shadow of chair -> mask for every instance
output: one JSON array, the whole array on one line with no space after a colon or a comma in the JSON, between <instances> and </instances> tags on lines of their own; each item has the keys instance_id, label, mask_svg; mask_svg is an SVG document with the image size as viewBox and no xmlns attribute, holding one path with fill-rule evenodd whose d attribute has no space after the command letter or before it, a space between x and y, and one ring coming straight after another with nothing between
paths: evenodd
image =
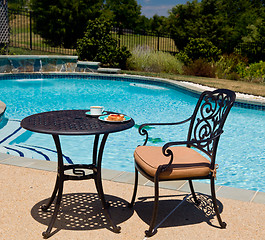
<instances>
[{"instance_id":1,"label":"shadow of chair","mask_svg":"<svg viewBox=\"0 0 265 240\"><path fill-rule=\"evenodd\" d=\"M215 190L215 184L216 170L218 166L215 162L218 143L220 136L223 132L223 128L224 124L236 97L234 92L226 89L219 89L214 91L206 91L201 94L193 113L189 118L183 121L174 123L150 123L142 124L139 128L139 133L145 137L145 141L143 145L136 148L134 153L135 165L135 184L131 203L127 206L132 207L135 201L138 183L138 172L154 183L155 192L154 197L154 203L152 216L146 236L150 237L156 233L158 226L155 227L158 212L159 190L159 181L188 180L193 200L198 207L200 202L195 193L192 180L201 179L210 179L211 187L211 192L213 207L219 223L222 229L226 227L226 223L222 221L218 207ZM188 122L190 123L186 141L168 142L163 147L155 146L147 146L148 136L147 127L157 125L179 125ZM187 195L183 200L175 209L189 197Z\"/></svg>"},{"instance_id":2,"label":"shadow of chair","mask_svg":"<svg viewBox=\"0 0 265 240\"><path fill-rule=\"evenodd\" d=\"M185 201L182 199L188 195L186 193L178 194L174 194L164 195L159 196L159 213L157 217L157 223L155 228L171 228L180 226L195 225L201 223L206 223L211 226L216 228L220 227L214 222L215 213L211 196L204 194L196 192L196 196L201 205L194 204L193 200L192 195L189 194ZM150 222L150 214L153 208L153 202L154 196L147 196L139 197L133 208L136 213L141 220L147 224L151 223ZM217 200L218 208L221 214L223 210L223 204ZM177 211L176 208L182 203L181 207Z\"/></svg>"}]
</instances>

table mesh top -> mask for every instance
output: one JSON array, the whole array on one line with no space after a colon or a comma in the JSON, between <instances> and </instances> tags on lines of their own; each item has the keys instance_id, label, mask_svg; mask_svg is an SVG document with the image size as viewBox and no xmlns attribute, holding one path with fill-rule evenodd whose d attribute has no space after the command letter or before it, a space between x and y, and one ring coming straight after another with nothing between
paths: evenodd
<instances>
[{"instance_id":1,"label":"table mesh top","mask_svg":"<svg viewBox=\"0 0 265 240\"><path fill-rule=\"evenodd\" d=\"M133 119L127 122L118 123L112 122L104 122L100 120L96 117L92 117L85 114L88 110L65 110L61 111L54 111L41 113L29 116L23 119L21 123L21 126L26 129L35 132L50 134L63 135L80 135L101 134L121 131L130 128L134 125ZM112 113L111 111L107 113Z\"/></svg>"}]
</instances>

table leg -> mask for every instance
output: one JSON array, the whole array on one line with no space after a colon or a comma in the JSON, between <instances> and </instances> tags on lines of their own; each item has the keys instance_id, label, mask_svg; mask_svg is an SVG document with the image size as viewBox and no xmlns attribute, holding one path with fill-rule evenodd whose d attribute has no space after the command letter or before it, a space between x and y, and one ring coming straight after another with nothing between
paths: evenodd
<instances>
[{"instance_id":1,"label":"table leg","mask_svg":"<svg viewBox=\"0 0 265 240\"><path fill-rule=\"evenodd\" d=\"M98 133L95 137L94 141L93 154L93 163L95 167L96 165L96 171L94 171L94 175L96 176L94 179L95 185L100 198L103 203L103 208L105 208L109 206L107 202L105 200L102 186L101 177L101 160L99 165L98 163L98 159L97 154L98 148L99 137ZM106 140L105 138L103 145L104 143L105 145ZM100 159L102 160L102 152L101 155ZM97 166L100 165L100 167ZM102 147L102 142L101 145ZM103 151L102 149L101 152ZM103 197L103 201L102 199Z\"/></svg>"},{"instance_id":2,"label":"table leg","mask_svg":"<svg viewBox=\"0 0 265 240\"><path fill-rule=\"evenodd\" d=\"M59 185L59 178L57 174L56 182L51 198L50 198L48 203L47 204L43 204L41 207L42 210L46 212L53 202L55 198L58 191Z\"/></svg>"},{"instance_id":3,"label":"table leg","mask_svg":"<svg viewBox=\"0 0 265 240\"><path fill-rule=\"evenodd\" d=\"M64 176L63 159L62 152L60 144L59 136L57 135L53 135L53 138L56 146L57 152L58 162L57 177L55 187L51 197L47 205L43 206L42 205L42 210L45 211L48 209L54 200L57 194L57 198L56 200L54 212L52 216L51 220L46 231L42 233L42 234L45 239L49 237L53 226L57 217L58 212L59 210L62 197L63 189Z\"/></svg>"},{"instance_id":4,"label":"table leg","mask_svg":"<svg viewBox=\"0 0 265 240\"><path fill-rule=\"evenodd\" d=\"M108 210L109 204L110 203L106 202L102 184L101 172L101 168L103 152L104 148L108 135L109 134L104 134L104 135L101 142L97 160L97 172L94 174L96 174L95 183L98 193L100 199L102 204L105 215L105 216L111 225L115 233L119 233L121 228L120 227L115 225L111 218L110 214ZM93 160L94 162L94 159Z\"/></svg>"},{"instance_id":5,"label":"table leg","mask_svg":"<svg viewBox=\"0 0 265 240\"><path fill-rule=\"evenodd\" d=\"M46 231L42 233L43 237L46 239L50 237L50 233L57 217L60 206L61 198L62 200L63 186L63 182L64 181L60 180L58 193L55 206L54 212L52 218Z\"/></svg>"}]
</instances>

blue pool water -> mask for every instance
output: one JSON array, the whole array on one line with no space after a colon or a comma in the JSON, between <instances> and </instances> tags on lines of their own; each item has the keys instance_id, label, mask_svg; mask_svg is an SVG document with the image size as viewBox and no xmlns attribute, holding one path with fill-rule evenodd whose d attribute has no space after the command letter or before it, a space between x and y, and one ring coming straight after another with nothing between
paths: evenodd
<instances>
[{"instance_id":1,"label":"blue pool water","mask_svg":"<svg viewBox=\"0 0 265 240\"><path fill-rule=\"evenodd\" d=\"M133 158L133 151L136 146L143 143L143 137L138 134L137 125L148 122L171 122L178 121L188 118L191 114L197 101L196 97L185 92L161 85L152 85L141 82L117 81L102 79L64 78L56 79L30 79L0 80L1 99L7 106L4 120L0 125L0 151L15 155L21 155L21 153L26 157L56 161L55 147L51 135L32 133L19 128L19 121L31 114L47 111L65 109L88 109L92 105L102 105L106 110L120 112L130 116L135 120L136 126L131 129L118 133L110 134L105 148L103 166L105 168L127 171L134 171ZM217 159L219 166L217 178L217 184L254 190L265 191L264 165L265 159L265 146L264 142L265 130L265 111L233 107L229 116L218 148ZM93 138L89 136L68 137L62 137L62 145L65 161L77 163L90 162ZM162 145L167 141L184 140L187 134L188 124L178 127L166 126L153 128L150 133L150 140L149 144Z\"/></svg>"}]
</instances>

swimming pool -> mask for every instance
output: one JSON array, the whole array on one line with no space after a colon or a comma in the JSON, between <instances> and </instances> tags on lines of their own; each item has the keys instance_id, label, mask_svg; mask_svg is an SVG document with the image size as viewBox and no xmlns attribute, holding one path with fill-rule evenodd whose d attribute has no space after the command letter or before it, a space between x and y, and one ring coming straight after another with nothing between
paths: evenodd
<instances>
[{"instance_id":1,"label":"swimming pool","mask_svg":"<svg viewBox=\"0 0 265 240\"><path fill-rule=\"evenodd\" d=\"M143 142L143 137L139 135L137 127L141 124L147 122L171 122L183 120L190 116L197 101L196 95L168 86L163 83L152 83L144 80L114 77L110 78L93 76L89 77L79 76L64 76L56 77L51 75L25 78L24 75L17 75L12 80L0 80L1 94L1 101L5 102L7 106L5 118L1 123L0 140L0 151L15 155L56 161L55 147L51 136L25 131L19 127L20 120L31 114L46 111L65 109L87 109L92 105L103 105L106 110L121 112L130 116L136 121L136 127L120 133L110 134L104 153L103 167L124 171L134 171L133 158L133 152L135 147ZM254 190L265 191L264 167L265 153L264 143L265 129L265 111L235 107L233 107L229 116L222 136L217 154L217 162L219 166L217 178L217 184ZM64 161L79 163L90 161L86 158L92 151L88 147L92 146L92 136L62 137L62 148L65 156ZM164 126L153 128L150 133L150 143L157 145L162 145L167 141L186 138L188 124L180 127Z\"/></svg>"}]
</instances>

